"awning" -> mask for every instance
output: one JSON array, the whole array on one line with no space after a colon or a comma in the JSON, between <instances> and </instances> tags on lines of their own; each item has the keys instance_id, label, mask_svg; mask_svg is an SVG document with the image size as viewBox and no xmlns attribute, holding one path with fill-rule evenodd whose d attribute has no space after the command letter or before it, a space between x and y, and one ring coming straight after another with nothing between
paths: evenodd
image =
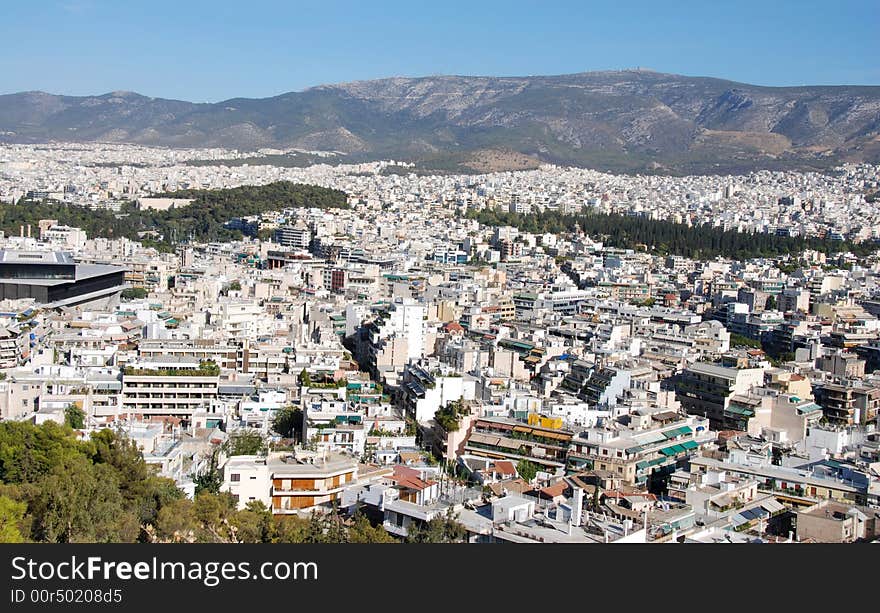
<instances>
[{"instance_id":1,"label":"awning","mask_svg":"<svg viewBox=\"0 0 880 613\"><path fill-rule=\"evenodd\" d=\"M488 445L492 446L496 446L501 439L501 437L488 435L477 433L472 433L467 441L470 442Z\"/></svg>"},{"instance_id":2,"label":"awning","mask_svg":"<svg viewBox=\"0 0 880 613\"><path fill-rule=\"evenodd\" d=\"M700 446L695 441L691 440L681 443L682 447L687 450L697 449Z\"/></svg>"},{"instance_id":3,"label":"awning","mask_svg":"<svg viewBox=\"0 0 880 613\"><path fill-rule=\"evenodd\" d=\"M752 417L756 414L753 409L746 407L741 407L734 405L730 405L725 411L732 414Z\"/></svg>"},{"instance_id":4,"label":"awning","mask_svg":"<svg viewBox=\"0 0 880 613\"><path fill-rule=\"evenodd\" d=\"M539 437L566 441L571 439L571 434L559 432L533 431L532 434Z\"/></svg>"},{"instance_id":5,"label":"awning","mask_svg":"<svg viewBox=\"0 0 880 613\"><path fill-rule=\"evenodd\" d=\"M666 440L666 437L662 433L656 432L651 433L647 433L643 435L638 435L637 439L641 444L641 446L644 446Z\"/></svg>"},{"instance_id":6,"label":"awning","mask_svg":"<svg viewBox=\"0 0 880 613\"><path fill-rule=\"evenodd\" d=\"M499 441L497 442L496 446L501 447L507 449L518 449L522 446L522 442L514 439L499 437Z\"/></svg>"}]
</instances>

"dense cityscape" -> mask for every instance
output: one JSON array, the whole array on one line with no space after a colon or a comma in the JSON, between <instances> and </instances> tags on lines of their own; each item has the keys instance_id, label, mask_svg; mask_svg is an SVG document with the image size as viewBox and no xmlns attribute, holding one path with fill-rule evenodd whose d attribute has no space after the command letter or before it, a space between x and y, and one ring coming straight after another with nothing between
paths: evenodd
<instances>
[{"instance_id":1,"label":"dense cityscape","mask_svg":"<svg viewBox=\"0 0 880 613\"><path fill-rule=\"evenodd\" d=\"M0 514L8 541L669 543L724 542L790 543L871 541L880 535L880 217L874 202L880 189L880 166L849 162L826 172L758 171L743 175L625 175L547 164L531 170L470 174L427 174L400 160L348 164L333 151L178 149L114 144L0 144L0 443ZM200 221L185 212L217 202L228 218ZM675 246L706 237L705 257ZM607 230L598 235L577 222L599 217ZM297 155L327 162L298 165Z\"/></svg>"}]
</instances>

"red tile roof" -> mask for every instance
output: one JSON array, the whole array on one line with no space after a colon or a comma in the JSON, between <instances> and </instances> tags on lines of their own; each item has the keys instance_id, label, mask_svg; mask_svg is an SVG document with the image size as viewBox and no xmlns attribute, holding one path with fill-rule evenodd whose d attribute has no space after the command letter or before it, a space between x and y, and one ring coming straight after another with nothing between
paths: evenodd
<instances>
[{"instance_id":1,"label":"red tile roof","mask_svg":"<svg viewBox=\"0 0 880 613\"><path fill-rule=\"evenodd\" d=\"M516 469L512 461L500 461L502 460L494 462L495 471L501 475L510 476L516 476Z\"/></svg>"},{"instance_id":2,"label":"red tile roof","mask_svg":"<svg viewBox=\"0 0 880 613\"><path fill-rule=\"evenodd\" d=\"M394 465L394 474L390 477L397 485L411 489L420 491L432 486L435 482L421 479L419 471L402 465Z\"/></svg>"},{"instance_id":3,"label":"red tile roof","mask_svg":"<svg viewBox=\"0 0 880 613\"><path fill-rule=\"evenodd\" d=\"M552 485L546 487L540 490L541 495L552 498L563 495L563 494L569 485L563 480L561 480L556 483Z\"/></svg>"}]
</instances>

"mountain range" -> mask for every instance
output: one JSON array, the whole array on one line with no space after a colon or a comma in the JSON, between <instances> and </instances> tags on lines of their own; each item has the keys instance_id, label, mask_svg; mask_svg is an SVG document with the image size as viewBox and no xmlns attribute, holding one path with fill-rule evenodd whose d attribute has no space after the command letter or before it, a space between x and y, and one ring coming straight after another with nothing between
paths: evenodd
<instances>
[{"instance_id":1,"label":"mountain range","mask_svg":"<svg viewBox=\"0 0 880 613\"><path fill-rule=\"evenodd\" d=\"M880 86L830 86L764 87L705 77L688 77L639 69L552 76L506 77L439 76L383 79L319 86L262 99L236 98L215 103L198 103L149 97L127 91L81 97L25 92L0 96L0 139L8 142L93 141L179 147L284 148L341 152L346 160L400 159L436 168L498 170L547 162L635 172L728 172L764 168L825 168L843 161L880 162Z\"/></svg>"}]
</instances>

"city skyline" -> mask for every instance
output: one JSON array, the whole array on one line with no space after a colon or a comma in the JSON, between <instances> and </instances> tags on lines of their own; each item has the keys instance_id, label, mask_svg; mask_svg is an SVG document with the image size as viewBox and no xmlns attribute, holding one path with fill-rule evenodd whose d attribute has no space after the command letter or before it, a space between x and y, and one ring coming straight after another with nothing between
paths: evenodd
<instances>
[{"instance_id":1,"label":"city skyline","mask_svg":"<svg viewBox=\"0 0 880 613\"><path fill-rule=\"evenodd\" d=\"M874 2L855 0L830 12L819 1L721 4L681 0L669 8L639 0L614 7L590 3L320 3L65 0L9 7L0 31L0 68L10 95L0 95L0 543L13 543L11 603L104 605L160 598L179 606L226 581L252 603L268 603L275 580L281 607L308 601L290 581L317 580L318 558L283 544L541 544L594 545L880 543L880 73ZM449 575L479 583L478 596L504 592L511 576L570 589L569 602L583 601L583 584L615 594L602 572L643 584L637 569L673 566L638 549L586 571L547 547L555 562L537 568L461 554L434 570L417 559L409 580L393 564L335 555L320 575L355 592L348 575L378 573L369 593L419 603L433 591L459 595L431 578ZM81 554L107 544L265 544L263 559L183 563L150 550L151 562ZM699 549L655 591L666 598L691 584L729 593L714 564L706 578L689 574ZM183 598L161 590L138 599L132 580L193 587ZM77 544L70 557L31 555L22 544ZM319 606L338 605L334 592L318 587ZM416 598L401 597L400 582L419 588Z\"/></svg>"}]
</instances>

